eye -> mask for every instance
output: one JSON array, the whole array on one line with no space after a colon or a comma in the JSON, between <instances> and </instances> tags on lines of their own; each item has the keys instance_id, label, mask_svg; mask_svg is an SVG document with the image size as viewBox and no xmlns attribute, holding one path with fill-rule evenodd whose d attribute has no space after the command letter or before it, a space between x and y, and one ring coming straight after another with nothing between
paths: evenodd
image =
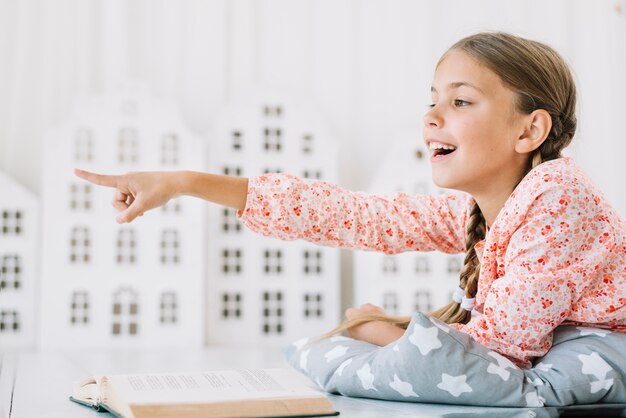
<instances>
[{"instance_id":1,"label":"eye","mask_svg":"<svg viewBox=\"0 0 626 418\"><path fill-rule=\"evenodd\" d=\"M435 104L430 104L428 105L425 106L430 109L434 108Z\"/></svg>"},{"instance_id":2,"label":"eye","mask_svg":"<svg viewBox=\"0 0 626 418\"><path fill-rule=\"evenodd\" d=\"M461 107L465 107L469 105L471 103L461 99L457 99L454 101L456 106Z\"/></svg>"}]
</instances>

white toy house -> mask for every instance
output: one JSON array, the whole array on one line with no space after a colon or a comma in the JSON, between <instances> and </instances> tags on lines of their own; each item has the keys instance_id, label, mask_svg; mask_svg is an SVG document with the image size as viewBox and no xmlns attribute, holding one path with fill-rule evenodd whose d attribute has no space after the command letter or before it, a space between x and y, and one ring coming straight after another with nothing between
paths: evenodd
<instances>
[{"instance_id":1,"label":"white toy house","mask_svg":"<svg viewBox=\"0 0 626 418\"><path fill-rule=\"evenodd\" d=\"M413 252L390 255L379 252L358 252L354 254L354 272L355 306L365 303L372 303L381 307L390 315L410 315L416 311L426 312L439 308L452 301L452 294L459 281L459 277L465 254L450 255L434 251L428 252ZM376 175L369 192L382 195L391 195L397 192L412 194L433 194L445 192L432 183L429 151L421 141L419 132L407 132L399 135ZM449 193L462 193L450 190L444 190Z\"/></svg>"},{"instance_id":2,"label":"white toy house","mask_svg":"<svg viewBox=\"0 0 626 418\"><path fill-rule=\"evenodd\" d=\"M120 225L115 222L117 212L111 205L114 189L92 185L72 175L75 167L106 174L122 174L129 171L154 170L203 169L204 153L203 142L186 129L174 106L151 97L141 87L130 85L120 89L121 93L86 99L80 102L67 122L47 134L43 174L43 236L40 343L42 347L114 347L201 346L204 340L203 324L205 205L197 199L187 198L173 200L163 207L147 212L132 223Z\"/></svg>"},{"instance_id":3,"label":"white toy house","mask_svg":"<svg viewBox=\"0 0 626 418\"><path fill-rule=\"evenodd\" d=\"M37 241L39 234L39 214L38 201L32 193L0 171L0 190L3 197L0 203L0 349L33 347L35 342L36 323L35 318L38 255Z\"/></svg>"},{"instance_id":4,"label":"white toy house","mask_svg":"<svg viewBox=\"0 0 626 418\"><path fill-rule=\"evenodd\" d=\"M287 242L258 235L244 227L237 218L235 210L213 206L209 208L208 287L208 343L249 343L269 345L281 345L303 336L321 334L333 328L340 320L340 288L339 251L299 240ZM295 100L286 94L259 87L244 97L235 99L218 117L209 147L209 172L251 177L269 172L283 172L306 178L313 178L332 182L336 181L336 148L329 133L329 129L318 111L312 105Z\"/></svg>"}]
</instances>

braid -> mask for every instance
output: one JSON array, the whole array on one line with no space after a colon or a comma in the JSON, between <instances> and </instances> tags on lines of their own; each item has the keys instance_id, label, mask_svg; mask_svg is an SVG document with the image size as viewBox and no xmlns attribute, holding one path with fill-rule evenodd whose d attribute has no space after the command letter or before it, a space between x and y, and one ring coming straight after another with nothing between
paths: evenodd
<instances>
[{"instance_id":1,"label":"braid","mask_svg":"<svg viewBox=\"0 0 626 418\"><path fill-rule=\"evenodd\" d=\"M527 173L534 168L543 162L553 160L561 157L561 152L571 141L574 135L577 123L575 115L567 115L565 112L560 115L551 115L552 123L552 127L547 137L540 146L533 154L529 160L529 165L527 168Z\"/></svg>"},{"instance_id":2,"label":"braid","mask_svg":"<svg viewBox=\"0 0 626 418\"><path fill-rule=\"evenodd\" d=\"M463 266L460 273L460 287L465 290L465 296L468 298L474 298L477 292L478 286L478 280L480 272L480 262L475 250L475 244L479 241L484 239L486 234L486 222L478 204L474 201L470 214L468 223L466 229L466 254ZM453 301L447 305L437 310L430 313L430 315L447 323L467 323L471 317L471 312L462 308L460 303Z\"/></svg>"},{"instance_id":3,"label":"braid","mask_svg":"<svg viewBox=\"0 0 626 418\"><path fill-rule=\"evenodd\" d=\"M572 140L577 124L575 116L561 113L563 114L557 115L551 114L552 127L546 139L540 147L541 153L544 157L544 161L546 161L560 157L561 152Z\"/></svg>"}]
</instances>

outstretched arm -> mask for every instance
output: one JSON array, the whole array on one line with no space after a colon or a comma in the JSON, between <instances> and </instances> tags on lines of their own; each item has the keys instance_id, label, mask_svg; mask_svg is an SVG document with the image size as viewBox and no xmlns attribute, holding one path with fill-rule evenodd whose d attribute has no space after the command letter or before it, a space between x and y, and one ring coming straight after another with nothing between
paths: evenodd
<instances>
[{"instance_id":1,"label":"outstretched arm","mask_svg":"<svg viewBox=\"0 0 626 418\"><path fill-rule=\"evenodd\" d=\"M468 193L448 193L437 195L408 195L402 192L389 195L377 195L351 191L324 181L302 178L286 173L270 173L250 178L245 210L236 213L246 227L263 235L286 240L303 239L316 244L333 247L384 252L388 254L395 254L408 251L441 251L447 253L459 253L465 251L466 241L465 227L473 199Z\"/></svg>"},{"instance_id":2,"label":"outstretched arm","mask_svg":"<svg viewBox=\"0 0 626 418\"><path fill-rule=\"evenodd\" d=\"M174 197L185 195L193 196L225 206L241 210L245 208L247 196L248 179L243 177L229 176L189 171L161 172L132 172L121 175L104 175L76 169L75 175L94 184L110 187L116 189L112 203L114 207L121 212L117 219L118 223L131 222L138 216L149 210L165 204Z\"/></svg>"},{"instance_id":3,"label":"outstretched arm","mask_svg":"<svg viewBox=\"0 0 626 418\"><path fill-rule=\"evenodd\" d=\"M116 220L120 223L130 222L148 210L164 204L172 198L181 195L195 196L220 205L238 209L237 217L252 231L284 240L302 239L321 245L354 249L380 251L391 254L409 251L430 251L437 250L447 253L459 253L465 250L465 226L472 197L468 194L422 195L411 196L401 193L389 196L379 196L350 191L326 182L299 178L289 174L274 173L248 178L187 171L175 172L133 172L122 175L102 175L76 169L76 175L95 184L116 188L113 204L121 213Z\"/></svg>"}]
</instances>

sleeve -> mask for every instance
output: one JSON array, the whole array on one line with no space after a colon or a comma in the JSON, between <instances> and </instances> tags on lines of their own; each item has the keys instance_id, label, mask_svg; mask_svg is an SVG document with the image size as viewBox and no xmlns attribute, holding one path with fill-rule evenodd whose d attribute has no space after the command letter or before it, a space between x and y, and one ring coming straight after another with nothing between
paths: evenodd
<instances>
[{"instance_id":1,"label":"sleeve","mask_svg":"<svg viewBox=\"0 0 626 418\"><path fill-rule=\"evenodd\" d=\"M552 331L569 316L572 306L595 279L595 272L614 258L612 242L615 243L615 232L610 224L597 208L592 197L583 197L582 193L563 188L545 191L532 202L523 225L511 236L505 257L505 274L493 282L486 296L482 315L478 316L465 325L455 324L455 328L467 333L480 343L508 357L522 367L530 367L533 358L545 355L552 345Z\"/></svg>"},{"instance_id":2,"label":"sleeve","mask_svg":"<svg viewBox=\"0 0 626 418\"><path fill-rule=\"evenodd\" d=\"M472 199L469 194L416 195L412 196L402 193L386 196L369 195L362 192L352 192L326 182L299 178L289 174L271 173L249 179L246 208L236 214L246 227L260 234L285 240L302 239L325 246L385 252L390 255L406 251L440 251L451 254L465 251L465 227Z\"/></svg>"}]
</instances>

